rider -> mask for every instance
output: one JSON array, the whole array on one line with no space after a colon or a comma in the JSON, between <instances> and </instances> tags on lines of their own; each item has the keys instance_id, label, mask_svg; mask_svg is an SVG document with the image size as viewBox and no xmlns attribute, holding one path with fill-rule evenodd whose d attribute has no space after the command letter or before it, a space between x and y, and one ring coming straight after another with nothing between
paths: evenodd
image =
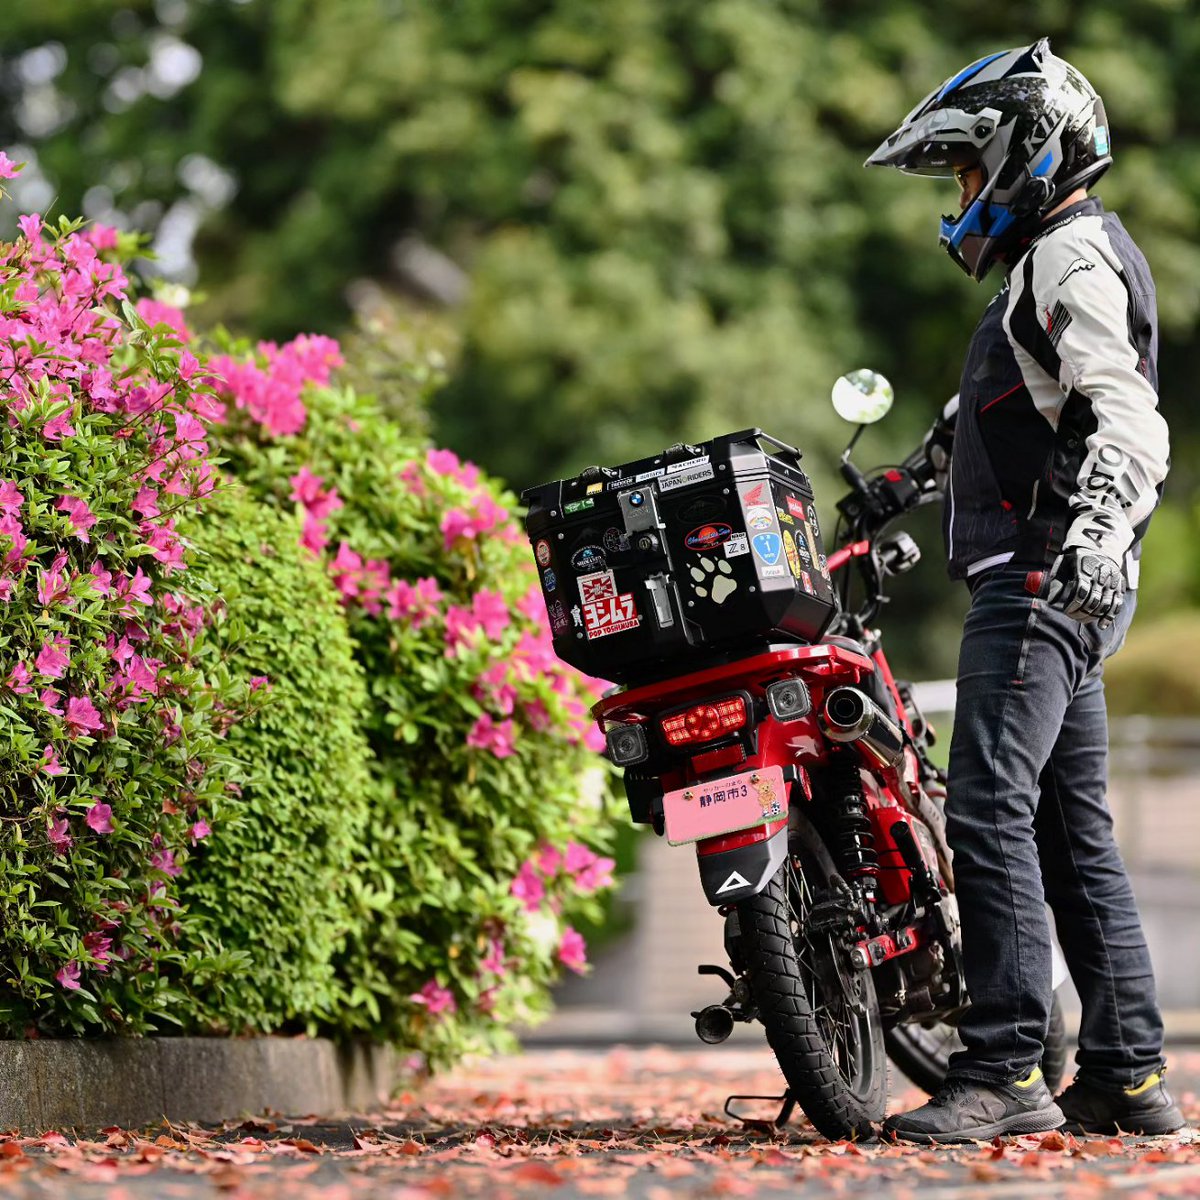
<instances>
[{"instance_id":1,"label":"rider","mask_svg":"<svg viewBox=\"0 0 1200 1200\"><path fill-rule=\"evenodd\" d=\"M998 262L1007 277L974 331L956 396L909 464L925 488L940 486L949 468L945 522L950 574L966 580L972 595L960 655L946 813L961 915L970 1006L958 1029L965 1048L953 1056L945 1083L926 1105L888 1119L884 1130L913 1141L944 1142L1054 1129L1164 1134L1184 1124L1163 1082L1162 1025L1147 948L1105 800L1107 729L1101 663L1121 645L1134 611L1140 544L1168 468L1168 429L1157 409L1157 329L1154 287L1146 261L1120 222L1086 191L1110 165L1110 135L1102 102L1085 78L1041 41L974 61L925 98L867 160L914 173L955 177L961 189L961 214L941 221L941 241L954 261L977 282ZM1054 1101L1039 1070L1051 1005L1051 937L1043 897L1054 913L1057 932L1083 1007L1075 1082Z\"/></svg>"}]
</instances>

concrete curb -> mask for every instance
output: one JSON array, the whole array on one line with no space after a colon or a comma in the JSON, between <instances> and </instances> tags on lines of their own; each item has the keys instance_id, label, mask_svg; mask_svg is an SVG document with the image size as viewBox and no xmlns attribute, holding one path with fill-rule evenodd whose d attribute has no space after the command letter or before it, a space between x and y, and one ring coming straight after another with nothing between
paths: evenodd
<instances>
[{"instance_id":1,"label":"concrete curb","mask_svg":"<svg viewBox=\"0 0 1200 1200\"><path fill-rule=\"evenodd\" d=\"M390 1096L399 1075L399 1056L391 1048L374 1046L340 1047L328 1039L264 1038L243 1039L174 1038L0 1041L0 1129L45 1130L67 1127L142 1126L163 1120L212 1122L270 1111L292 1115L323 1114L377 1110Z\"/></svg>"}]
</instances>

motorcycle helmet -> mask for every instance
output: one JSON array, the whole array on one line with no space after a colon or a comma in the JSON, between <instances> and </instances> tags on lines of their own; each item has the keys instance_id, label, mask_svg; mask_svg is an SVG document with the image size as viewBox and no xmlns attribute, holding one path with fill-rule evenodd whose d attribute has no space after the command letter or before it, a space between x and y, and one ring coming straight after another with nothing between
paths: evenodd
<instances>
[{"instance_id":1,"label":"motorcycle helmet","mask_svg":"<svg viewBox=\"0 0 1200 1200\"><path fill-rule=\"evenodd\" d=\"M1051 52L1047 37L1031 45L991 54L968 65L928 95L866 161L866 166L892 166L909 173L944 177L977 164L983 171L983 184L977 196L959 216L941 218L940 241L955 262L974 279L981 280L997 258L1034 232L1047 212L1076 188L1094 183L1111 163L1108 126L1102 100L1081 73Z\"/></svg>"}]
</instances>

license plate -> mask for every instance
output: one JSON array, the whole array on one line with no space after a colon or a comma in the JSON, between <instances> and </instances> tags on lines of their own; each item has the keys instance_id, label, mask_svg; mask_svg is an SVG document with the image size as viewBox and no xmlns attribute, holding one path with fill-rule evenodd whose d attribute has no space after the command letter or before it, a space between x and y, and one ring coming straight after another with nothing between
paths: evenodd
<instances>
[{"instance_id":1,"label":"license plate","mask_svg":"<svg viewBox=\"0 0 1200 1200\"><path fill-rule=\"evenodd\" d=\"M787 813L787 795L781 766L758 769L733 776L683 788L667 793L663 797L666 837L670 845L680 845L745 829L784 818Z\"/></svg>"}]
</instances>

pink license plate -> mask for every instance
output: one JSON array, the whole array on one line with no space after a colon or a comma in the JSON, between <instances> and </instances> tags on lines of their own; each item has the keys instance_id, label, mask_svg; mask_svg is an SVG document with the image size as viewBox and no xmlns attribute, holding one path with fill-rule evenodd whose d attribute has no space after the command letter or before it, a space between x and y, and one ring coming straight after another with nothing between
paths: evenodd
<instances>
[{"instance_id":1,"label":"pink license plate","mask_svg":"<svg viewBox=\"0 0 1200 1200\"><path fill-rule=\"evenodd\" d=\"M663 796L666 836L669 844L680 845L749 828L785 817L787 812L787 795L781 766L758 769L730 777L693 785L667 793Z\"/></svg>"}]
</instances>

